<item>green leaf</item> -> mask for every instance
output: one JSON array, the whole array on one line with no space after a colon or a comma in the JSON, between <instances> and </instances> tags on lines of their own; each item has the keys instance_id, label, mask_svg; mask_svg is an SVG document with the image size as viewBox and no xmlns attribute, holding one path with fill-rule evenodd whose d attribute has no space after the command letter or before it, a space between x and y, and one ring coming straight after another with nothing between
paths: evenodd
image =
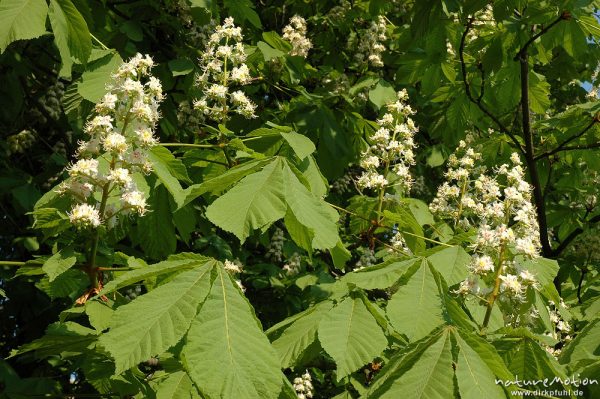
<instances>
[{"instance_id":1,"label":"green leaf","mask_svg":"<svg viewBox=\"0 0 600 399\"><path fill-rule=\"evenodd\" d=\"M145 253L149 257L156 259L163 258L175 252L177 241L175 233L175 228L172 221L172 215L169 204L169 196L163 185L161 185L156 188L148 201L150 211L143 216L138 218L138 228L139 242Z\"/></svg>"},{"instance_id":2,"label":"green leaf","mask_svg":"<svg viewBox=\"0 0 600 399\"><path fill-rule=\"evenodd\" d=\"M111 318L114 312L112 308L102 301L97 300L87 301L85 307L85 312L88 316L90 323L96 330L100 332L105 330L109 327Z\"/></svg>"},{"instance_id":3,"label":"green leaf","mask_svg":"<svg viewBox=\"0 0 600 399\"><path fill-rule=\"evenodd\" d=\"M305 311L301 313L299 318L282 331L276 331L279 335L271 343L278 353L281 363L281 368L286 368L295 366L297 361L301 358L303 354L317 339L317 332L319 324L324 317L334 305L329 301L325 301L309 308Z\"/></svg>"},{"instance_id":4,"label":"green leaf","mask_svg":"<svg viewBox=\"0 0 600 399\"><path fill-rule=\"evenodd\" d=\"M299 222L293 213L288 208L284 220L286 229L293 241L301 248L305 250L310 254L312 254L312 243L314 236L313 232L305 226Z\"/></svg>"},{"instance_id":5,"label":"green leaf","mask_svg":"<svg viewBox=\"0 0 600 399\"><path fill-rule=\"evenodd\" d=\"M457 334L454 335L458 349L459 347L458 360L456 367L456 375L461 399L473 399L488 398L492 399L496 398L501 399L505 398L504 391L500 386L495 384L495 375L489 368L485 362L475 350Z\"/></svg>"},{"instance_id":6,"label":"green leaf","mask_svg":"<svg viewBox=\"0 0 600 399\"><path fill-rule=\"evenodd\" d=\"M285 192L281 161L275 160L266 166L260 171L246 177L224 195L220 197L207 208L206 215L210 221L223 229L232 233L243 243L251 231L268 227L272 223L284 217L287 207L284 201Z\"/></svg>"},{"instance_id":7,"label":"green leaf","mask_svg":"<svg viewBox=\"0 0 600 399\"><path fill-rule=\"evenodd\" d=\"M62 59L61 76L70 77L71 73L72 58L83 64L87 62L92 50L91 36L84 18L73 4L71 0L51 0L48 14L54 35L55 43L59 50Z\"/></svg>"},{"instance_id":8,"label":"green leaf","mask_svg":"<svg viewBox=\"0 0 600 399\"><path fill-rule=\"evenodd\" d=\"M69 353L78 354L84 352L96 339L96 331L82 326L73 322L57 323L49 325L45 335L40 338L33 341L22 346L10 356L20 355L29 352L34 351L36 357L40 359L65 353Z\"/></svg>"},{"instance_id":9,"label":"green leaf","mask_svg":"<svg viewBox=\"0 0 600 399\"><path fill-rule=\"evenodd\" d=\"M350 251L346 248L341 240L339 240L335 247L329 249L330 254L335 268L342 270L345 268L347 261L351 259L352 256Z\"/></svg>"},{"instance_id":10,"label":"green leaf","mask_svg":"<svg viewBox=\"0 0 600 399\"><path fill-rule=\"evenodd\" d=\"M179 258L171 257L167 260L142 268L130 271L120 275L106 284L99 295L105 295L132 284L146 279L158 276L162 274L173 273L196 267L210 260L210 258L194 254L194 257L184 258L180 256L183 254L177 254Z\"/></svg>"},{"instance_id":11,"label":"green leaf","mask_svg":"<svg viewBox=\"0 0 600 399\"><path fill-rule=\"evenodd\" d=\"M188 375L185 371L177 371L172 373L171 373L163 380L159 383L156 389L156 399L197 399L201 398Z\"/></svg>"},{"instance_id":12,"label":"green leaf","mask_svg":"<svg viewBox=\"0 0 600 399\"><path fill-rule=\"evenodd\" d=\"M596 319L591 322L566 346L561 354L560 363L569 365L575 369L584 365L594 359L600 359L600 319Z\"/></svg>"},{"instance_id":13,"label":"green leaf","mask_svg":"<svg viewBox=\"0 0 600 399\"><path fill-rule=\"evenodd\" d=\"M85 99L91 102L95 103L101 100L101 99L107 91L106 86L111 79L111 75L123 62L123 61L117 52L113 52L89 64L87 69L83 74L81 78L81 82L77 84L77 92Z\"/></svg>"},{"instance_id":14,"label":"green leaf","mask_svg":"<svg viewBox=\"0 0 600 399\"><path fill-rule=\"evenodd\" d=\"M391 84L384 79L380 79L378 83L368 93L370 101L375 105L377 109L380 109L388 103L393 102L396 98L396 92Z\"/></svg>"},{"instance_id":15,"label":"green leaf","mask_svg":"<svg viewBox=\"0 0 600 399\"><path fill-rule=\"evenodd\" d=\"M191 378L207 397L238 398L276 398L282 387L282 379L277 354L270 344L253 312L252 308L237 286L222 267L218 267L217 274L209 294L193 322L187 335L186 342L182 352L183 363Z\"/></svg>"},{"instance_id":16,"label":"green leaf","mask_svg":"<svg viewBox=\"0 0 600 399\"><path fill-rule=\"evenodd\" d=\"M45 0L5 0L0 3L0 53L3 53L9 44L18 40L26 40L36 38L42 35L46 32L45 25L46 18L48 11L48 7Z\"/></svg>"},{"instance_id":17,"label":"green leaf","mask_svg":"<svg viewBox=\"0 0 600 399\"><path fill-rule=\"evenodd\" d=\"M446 329L422 346L417 348L414 354L409 353L405 361L401 361L390 373L382 375L382 383L375 383L367 395L368 398L400 398L423 399L446 399L454 397L454 373L452 365L452 352L450 336L447 329Z\"/></svg>"},{"instance_id":18,"label":"green leaf","mask_svg":"<svg viewBox=\"0 0 600 399\"><path fill-rule=\"evenodd\" d=\"M465 331L459 328L457 332L470 348L474 350L496 377L506 380L510 379L515 376L510 372L494 346L493 346L484 339L470 332Z\"/></svg>"},{"instance_id":19,"label":"green leaf","mask_svg":"<svg viewBox=\"0 0 600 399\"><path fill-rule=\"evenodd\" d=\"M335 210L312 194L298 179L294 173L286 163L283 169L283 179L285 183L285 199L290 209L297 221L309 229L314 236L312 240L312 247L315 249L326 249L334 247L339 240L337 225L337 221L339 216Z\"/></svg>"},{"instance_id":20,"label":"green leaf","mask_svg":"<svg viewBox=\"0 0 600 399\"><path fill-rule=\"evenodd\" d=\"M387 346L387 340L377 322L360 298L348 297L328 312L327 316L322 320L318 328L318 336L322 346L337 364L336 376L338 381L357 370L381 354Z\"/></svg>"},{"instance_id":21,"label":"green leaf","mask_svg":"<svg viewBox=\"0 0 600 399\"><path fill-rule=\"evenodd\" d=\"M183 206L185 201L185 193L179 181L190 182L185 166L180 159L175 158L169 150L161 146L155 146L148 152L148 159L152 164L153 168L153 172L164 185L172 196L179 208Z\"/></svg>"},{"instance_id":22,"label":"green leaf","mask_svg":"<svg viewBox=\"0 0 600 399\"><path fill-rule=\"evenodd\" d=\"M530 109L534 112L538 114L545 114L550 106L550 84L543 79L543 75L539 75L534 72L529 75L531 76L529 88L529 101Z\"/></svg>"},{"instance_id":23,"label":"green leaf","mask_svg":"<svg viewBox=\"0 0 600 399\"><path fill-rule=\"evenodd\" d=\"M277 32L271 31L269 32L263 32L262 35L263 40L267 43L272 47L280 50L284 52L289 52L292 48L291 44L287 41L281 38L281 36Z\"/></svg>"},{"instance_id":24,"label":"green leaf","mask_svg":"<svg viewBox=\"0 0 600 399\"><path fill-rule=\"evenodd\" d=\"M70 248L66 248L60 251L59 251L49 258L44 264L42 268L48 275L50 282L54 281L57 277L75 265L77 259L72 249Z\"/></svg>"},{"instance_id":25,"label":"green leaf","mask_svg":"<svg viewBox=\"0 0 600 399\"><path fill-rule=\"evenodd\" d=\"M349 273L342 277L341 281L354 284L359 287L367 290L378 289L385 289L390 287L396 283L418 260L417 258L400 261L394 260L387 261L381 264L370 266L360 270Z\"/></svg>"},{"instance_id":26,"label":"green leaf","mask_svg":"<svg viewBox=\"0 0 600 399\"><path fill-rule=\"evenodd\" d=\"M280 134L284 139L292 148L298 157L302 160L312 153L316 150L314 143L307 137L303 135L293 132L281 132Z\"/></svg>"},{"instance_id":27,"label":"green leaf","mask_svg":"<svg viewBox=\"0 0 600 399\"><path fill-rule=\"evenodd\" d=\"M513 375L518 376L522 380L542 380L545 378L549 378L559 377L565 379L566 377L561 367L555 359L533 339L527 336L515 340L509 337L511 349L504 356L507 360L508 367ZM553 389L563 389L562 383L557 385L553 385Z\"/></svg>"},{"instance_id":28,"label":"green leaf","mask_svg":"<svg viewBox=\"0 0 600 399\"><path fill-rule=\"evenodd\" d=\"M168 62L169 69L171 70L173 76L177 76L186 75L194 71L194 66L193 62L188 59L176 59Z\"/></svg>"},{"instance_id":29,"label":"green leaf","mask_svg":"<svg viewBox=\"0 0 600 399\"><path fill-rule=\"evenodd\" d=\"M261 169L273 161L273 158L267 158L247 162L230 169L218 176L214 177L199 184L192 185L185 190L185 197L184 204L188 203L199 196L205 193L219 193L225 190L244 177Z\"/></svg>"},{"instance_id":30,"label":"green leaf","mask_svg":"<svg viewBox=\"0 0 600 399\"><path fill-rule=\"evenodd\" d=\"M521 263L521 267L535 275L537 281L542 288L550 285L554 285L553 281L557 274L559 269L558 261L552 259L542 258L538 258L527 260Z\"/></svg>"},{"instance_id":31,"label":"green leaf","mask_svg":"<svg viewBox=\"0 0 600 399\"><path fill-rule=\"evenodd\" d=\"M423 260L419 268L411 277L407 284L400 287L398 291L392 297L387 306L387 313L390 321L397 331L404 334L411 340L417 340L427 335L436 327L443 323L444 319L442 314L443 310L443 304L440 295L439 289L432 271L426 260ZM419 318L414 316L419 314Z\"/></svg>"},{"instance_id":32,"label":"green leaf","mask_svg":"<svg viewBox=\"0 0 600 399\"><path fill-rule=\"evenodd\" d=\"M187 331L198 311L198 306L206 297L210 289L211 275L215 262L210 260L201 267L182 273L166 284L162 285L148 293L137 298L130 303L119 307L115 312L110 323L110 331L102 335L99 342L106 350L110 352L115 361L116 373L120 373L155 355L161 354L179 341Z\"/></svg>"},{"instance_id":33,"label":"green leaf","mask_svg":"<svg viewBox=\"0 0 600 399\"><path fill-rule=\"evenodd\" d=\"M254 9L254 4L249 0L224 0L224 5L228 10L230 15L234 18L237 23L243 22L247 20L256 28L261 29L262 25L258 14Z\"/></svg>"},{"instance_id":34,"label":"green leaf","mask_svg":"<svg viewBox=\"0 0 600 399\"><path fill-rule=\"evenodd\" d=\"M470 262L471 258L467 252L461 246L452 246L454 247L445 248L429 256L428 259L431 265L441 274L448 285L451 286L460 282L465 279L468 273L467 267Z\"/></svg>"},{"instance_id":35,"label":"green leaf","mask_svg":"<svg viewBox=\"0 0 600 399\"><path fill-rule=\"evenodd\" d=\"M266 43L261 41L260 40L257 44L257 48L260 50L263 55L265 61L269 61L277 58L282 57L286 54L285 53L278 49L272 47Z\"/></svg>"}]
</instances>

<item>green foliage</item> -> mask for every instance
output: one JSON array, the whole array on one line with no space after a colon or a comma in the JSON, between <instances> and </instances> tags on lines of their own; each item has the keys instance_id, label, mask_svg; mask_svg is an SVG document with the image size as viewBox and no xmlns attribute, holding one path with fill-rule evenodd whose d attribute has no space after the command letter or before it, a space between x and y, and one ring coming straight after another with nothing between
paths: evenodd
<instances>
[{"instance_id":1,"label":"green foliage","mask_svg":"<svg viewBox=\"0 0 600 399\"><path fill-rule=\"evenodd\" d=\"M0 52L4 52L9 44L15 41L20 40L32 39L40 36L45 33L45 22L48 11L48 7L46 1L42 0L31 0L27 1L19 0L4 1L0 7Z\"/></svg>"},{"instance_id":2,"label":"green foliage","mask_svg":"<svg viewBox=\"0 0 600 399\"><path fill-rule=\"evenodd\" d=\"M0 309L0 398L50 396L160 398L503 398L534 394L540 386L514 383L559 378L545 390L575 389L566 376L595 379L600 375L599 188L600 183L598 78L600 27L597 1L305 1L194 0L85 2L80 0L4 0L0 2L0 163ZM489 280L480 279L481 231L499 225L508 241L519 225L509 201L497 219L472 220L462 211L486 205L462 190L456 198L460 217L446 219L430 205L437 189L447 180L446 164L460 163L456 169L472 173L472 165L450 155L462 141L482 155L481 166L492 177L517 154L531 191L535 255L524 254L523 243L499 244L501 260L493 259ZM151 55L154 81L140 80L145 90L157 90L152 100L140 101L115 73L137 53ZM107 133L141 137L146 127L156 136L157 145L137 146L140 163L135 170L131 151L111 152ZM240 48L227 49L234 39L221 38L221 51L207 51L209 37L229 15L241 30ZM113 115L110 132L99 133L98 153L80 149L94 127L95 115ZM86 180L73 171L74 161L96 158L100 177L86 176L99 191L72 184ZM97 226L75 226L76 205L87 204L99 215ZM198 86L207 67L207 53L223 79ZM132 170L122 187L105 177L121 165ZM373 169L386 184L361 184L364 171ZM577 396L598 397L598 385L581 384ZM200 99L219 86L224 84L227 94L208 94L213 104L202 107ZM110 92L127 99L110 112ZM127 187L140 195L127 204L120 194ZM409 160L410 178L400 172L401 155ZM501 177L498 196L508 197L506 181ZM161 117L144 124L147 108ZM395 111L393 129L381 130ZM245 100L253 117L241 112ZM414 144L404 134L414 130ZM479 181L483 193L491 182ZM139 69L127 76L146 76Z\"/></svg>"}]
</instances>

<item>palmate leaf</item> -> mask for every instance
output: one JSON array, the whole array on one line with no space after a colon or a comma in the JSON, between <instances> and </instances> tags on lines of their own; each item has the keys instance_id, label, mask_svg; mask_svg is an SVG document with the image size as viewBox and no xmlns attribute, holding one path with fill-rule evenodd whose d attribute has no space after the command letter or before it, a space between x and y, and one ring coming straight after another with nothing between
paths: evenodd
<instances>
[{"instance_id":1,"label":"palmate leaf","mask_svg":"<svg viewBox=\"0 0 600 399\"><path fill-rule=\"evenodd\" d=\"M322 346L335 361L337 366L337 377L338 381L368 363L381 354L387 345L387 340L377 322L365 305L361 298L348 297L330 310L327 315L320 323L318 330L318 336Z\"/></svg>"},{"instance_id":2,"label":"palmate leaf","mask_svg":"<svg viewBox=\"0 0 600 399\"><path fill-rule=\"evenodd\" d=\"M190 327L182 353L183 362L185 368L204 396L211 398L234 398L238 399L253 398L276 398L282 389L282 377L276 352L270 344L253 312L252 307L236 285L222 267L217 267L216 276L209 294Z\"/></svg>"},{"instance_id":3,"label":"palmate leaf","mask_svg":"<svg viewBox=\"0 0 600 399\"><path fill-rule=\"evenodd\" d=\"M444 322L443 313L443 304L437 282L432 270L427 260L423 260L419 268L410 278L406 284L400 287L398 291L392 297L387 306L387 313L390 321L397 331L404 334L411 340L417 340L425 336L436 327Z\"/></svg>"},{"instance_id":4,"label":"palmate leaf","mask_svg":"<svg viewBox=\"0 0 600 399\"><path fill-rule=\"evenodd\" d=\"M292 236L299 246L306 247L310 239L310 244L313 249L325 249L335 247L339 239L336 223L339 215L323 201L311 192L298 177L299 171L293 170L285 159L278 157L271 161L260 171L244 177L237 185L213 202L207 209L206 214L209 220L221 228L234 234L243 242L253 230L264 229L287 214L286 218L292 226Z\"/></svg>"},{"instance_id":5,"label":"palmate leaf","mask_svg":"<svg viewBox=\"0 0 600 399\"><path fill-rule=\"evenodd\" d=\"M45 26L45 22L48 10L47 4L45 0L5 0L0 3L0 53L4 52L8 45L13 42L19 40L32 39L43 35L46 31Z\"/></svg>"},{"instance_id":6,"label":"palmate leaf","mask_svg":"<svg viewBox=\"0 0 600 399\"><path fill-rule=\"evenodd\" d=\"M115 361L116 367L116 374L122 372L155 355L160 354L175 344L184 336L197 313L199 304L206 298L210 289L211 279L211 273L217 261L208 261L201 267L182 273L169 282L140 297L128 304L120 307L115 312L110 323L110 330L100 338L100 344L110 352Z\"/></svg>"},{"instance_id":7,"label":"palmate leaf","mask_svg":"<svg viewBox=\"0 0 600 399\"><path fill-rule=\"evenodd\" d=\"M284 217L287 207L284 198L285 192L281 160L275 160L260 171L245 177L240 182L224 195L220 197L207 208L206 215L210 221L225 230L235 234L243 243L252 230L265 227Z\"/></svg>"}]
</instances>

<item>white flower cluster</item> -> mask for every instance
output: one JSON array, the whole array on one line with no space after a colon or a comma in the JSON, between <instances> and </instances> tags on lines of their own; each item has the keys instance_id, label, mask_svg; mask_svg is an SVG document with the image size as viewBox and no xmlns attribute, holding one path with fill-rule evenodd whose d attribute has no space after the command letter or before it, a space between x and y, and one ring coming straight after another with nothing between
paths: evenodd
<instances>
[{"instance_id":1,"label":"white flower cluster","mask_svg":"<svg viewBox=\"0 0 600 399\"><path fill-rule=\"evenodd\" d=\"M306 58L310 49L312 48L312 42L306 37L307 27L305 19L298 15L294 15L290 20L288 25L283 28L283 39L291 43L292 49L289 54L293 56L298 56Z\"/></svg>"},{"instance_id":2,"label":"white flower cluster","mask_svg":"<svg viewBox=\"0 0 600 399\"><path fill-rule=\"evenodd\" d=\"M389 185L388 173L393 173L394 185L399 187L400 191L406 192L410 191L413 181L409 171L410 166L415 164L414 151L415 147L414 136L418 130L410 116L416 112L406 103L408 95L405 89L397 93L397 101L387 105L387 112L378 122L381 127L371 136L372 145L362 154L360 165L364 170L357 183L359 187L381 190ZM378 171L383 169L383 175Z\"/></svg>"},{"instance_id":3,"label":"white flower cluster","mask_svg":"<svg viewBox=\"0 0 600 399\"><path fill-rule=\"evenodd\" d=\"M151 171L151 165L147 158L147 150L158 142L153 133L159 117L158 107L163 98L162 88L159 80L149 74L154 62L150 57L138 54L114 72L111 81L107 87L109 91L95 107L95 116L88 121L83 130L91 137L88 141L80 141L77 153L78 160L68 167L69 179L59 186L58 193L69 194L77 203L68 214L71 222L78 227L84 228L89 227L95 228L104 223L108 228L116 224L118 214L136 213L142 216L146 211L146 200L144 194L138 190L133 180L134 173L140 172L147 173Z\"/></svg>"},{"instance_id":4,"label":"white flower cluster","mask_svg":"<svg viewBox=\"0 0 600 399\"><path fill-rule=\"evenodd\" d=\"M378 16L377 20L371 22L371 25L360 35L355 57L359 64L364 65L369 64L374 67L383 67L384 65L382 58L382 54L386 49L385 45L381 43L388 39L386 34L387 28L385 16Z\"/></svg>"},{"instance_id":5,"label":"white flower cluster","mask_svg":"<svg viewBox=\"0 0 600 399\"><path fill-rule=\"evenodd\" d=\"M235 281L238 286L241 290L243 292L247 291L246 290L246 289L243 285L240 279L236 277L238 275L242 273L243 269L243 264L237 259L233 261L227 260L224 261L224 269L228 272L233 276L235 277Z\"/></svg>"},{"instance_id":6,"label":"white flower cluster","mask_svg":"<svg viewBox=\"0 0 600 399\"><path fill-rule=\"evenodd\" d=\"M299 399L308 399L313 398L314 392L314 388L312 384L312 379L310 373L307 371L300 377L296 377L293 381L293 386Z\"/></svg>"},{"instance_id":7,"label":"white flower cluster","mask_svg":"<svg viewBox=\"0 0 600 399\"><path fill-rule=\"evenodd\" d=\"M544 335L558 341L560 345L551 346L545 346L546 351L556 358L561 354L561 348L563 347L572 340L573 329L569 322L564 319L559 311L561 309L559 308L566 309L566 306L561 297L560 305L558 307L553 301L549 301L549 306L545 306L554 329ZM559 348L555 347L559 346Z\"/></svg>"},{"instance_id":8,"label":"white flower cluster","mask_svg":"<svg viewBox=\"0 0 600 399\"><path fill-rule=\"evenodd\" d=\"M240 90L230 91L231 87L235 85L242 86L251 82L250 72L245 62L247 56L242 42L243 38L240 27L235 27L233 18L227 17L222 25L216 27L215 31L211 34L200 60L202 72L196 78L196 84L202 92L202 96L194 101L194 108L200 111L205 117L222 123L228 121L230 110L247 118L255 118L256 105Z\"/></svg>"},{"instance_id":9,"label":"white flower cluster","mask_svg":"<svg viewBox=\"0 0 600 399\"><path fill-rule=\"evenodd\" d=\"M520 260L538 257L540 249L539 230L534 207L531 202L531 187L524 179L524 171L518 154L513 153L511 157L511 165L504 164L494 170L495 175L488 175L485 167L477 165L482 156L467 146L466 141L461 141L457 150L449 159L449 167L446 173L447 182L440 186L436 197L430 205L430 210L435 214L452 219L455 225L466 230L476 225L477 231L472 248L474 252L469 268L471 276L461 283L457 293L464 294L487 295L497 276L501 280L500 291L505 297L522 300L527 287L537 284L534 275L520 266Z\"/></svg>"}]
</instances>

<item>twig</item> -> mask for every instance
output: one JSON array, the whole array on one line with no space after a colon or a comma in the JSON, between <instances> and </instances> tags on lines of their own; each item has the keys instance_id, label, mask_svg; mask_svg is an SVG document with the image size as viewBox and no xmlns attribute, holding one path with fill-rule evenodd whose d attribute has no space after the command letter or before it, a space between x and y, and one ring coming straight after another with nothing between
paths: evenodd
<instances>
[{"instance_id":1,"label":"twig","mask_svg":"<svg viewBox=\"0 0 600 399\"><path fill-rule=\"evenodd\" d=\"M466 64L464 58L464 50L467 36L473 24L474 18L470 18L467 23L466 28L462 35L459 50L459 55L463 80L467 97L486 115L496 124L503 133L509 136L513 143L519 150L523 154L524 150L514 134L493 114L482 104L482 94L476 99L471 92L471 90L467 75Z\"/></svg>"},{"instance_id":2,"label":"twig","mask_svg":"<svg viewBox=\"0 0 600 399\"><path fill-rule=\"evenodd\" d=\"M595 143L588 145L578 146L566 146L571 142L581 137L595 125L598 121L595 117L582 131L571 137L565 140L554 149L550 151L541 154L535 157L535 160L537 160L548 157L562 151L565 151L579 149L596 148L594 147L600 146L600 143Z\"/></svg>"}]
</instances>

